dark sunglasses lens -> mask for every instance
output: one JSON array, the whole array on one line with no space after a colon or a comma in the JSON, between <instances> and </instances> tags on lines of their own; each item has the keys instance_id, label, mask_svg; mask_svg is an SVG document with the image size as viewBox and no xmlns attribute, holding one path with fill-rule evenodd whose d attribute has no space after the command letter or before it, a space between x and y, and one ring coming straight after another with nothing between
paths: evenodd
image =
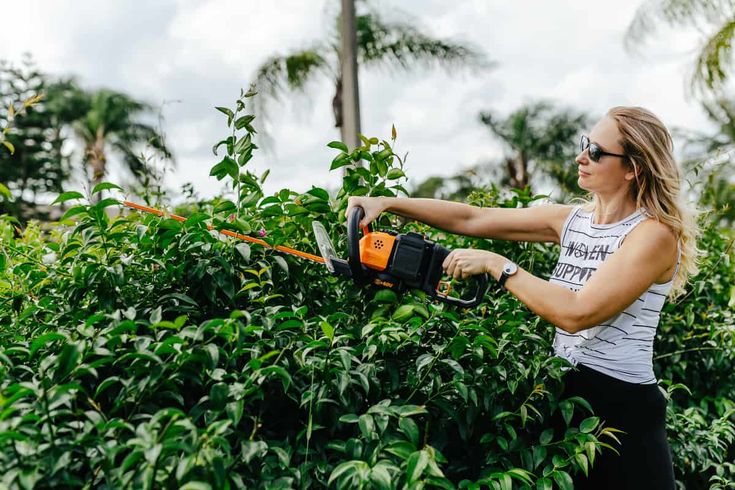
<instances>
[{"instance_id":1,"label":"dark sunglasses lens","mask_svg":"<svg viewBox=\"0 0 735 490\"><path fill-rule=\"evenodd\" d=\"M593 143L589 145L589 156L592 161L597 162L598 162L602 155L602 150L595 144Z\"/></svg>"},{"instance_id":2,"label":"dark sunglasses lens","mask_svg":"<svg viewBox=\"0 0 735 490\"><path fill-rule=\"evenodd\" d=\"M580 141L580 152L584 152L587 147L589 144L589 140L586 136L582 135Z\"/></svg>"}]
</instances>

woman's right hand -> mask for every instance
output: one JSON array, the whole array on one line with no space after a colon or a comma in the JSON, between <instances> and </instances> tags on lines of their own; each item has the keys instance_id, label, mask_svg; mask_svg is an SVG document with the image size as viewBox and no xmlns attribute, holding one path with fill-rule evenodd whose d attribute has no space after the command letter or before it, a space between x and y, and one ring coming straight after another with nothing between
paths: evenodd
<instances>
[{"instance_id":1,"label":"woman's right hand","mask_svg":"<svg viewBox=\"0 0 735 490\"><path fill-rule=\"evenodd\" d=\"M348 197L348 206L345 214L348 218L353 207L361 207L364 211L364 216L360 221L359 226L364 227L368 226L373 221L385 210L385 199L381 197L353 196Z\"/></svg>"}]
</instances>

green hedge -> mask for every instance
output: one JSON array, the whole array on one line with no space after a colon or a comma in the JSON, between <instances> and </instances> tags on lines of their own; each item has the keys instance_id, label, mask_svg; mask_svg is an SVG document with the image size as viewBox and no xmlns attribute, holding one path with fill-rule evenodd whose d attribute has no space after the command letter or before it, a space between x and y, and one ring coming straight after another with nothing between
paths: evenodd
<instances>
[{"instance_id":1,"label":"green hedge","mask_svg":"<svg viewBox=\"0 0 735 490\"><path fill-rule=\"evenodd\" d=\"M206 222L246 233L263 230L267 241L317 253L311 231L312 219L324 223L344 256L344 212L348 195L395 195L402 192L403 162L392 150L392 142L367 139L352 153L335 141L334 170L359 160L365 167L348 169L336 197L317 187L301 194L287 189L265 197L260 186L265 178L246 170L253 151L251 117L243 112L250 92L238 100L234 111L221 107L232 133L214 148L227 151L211 174L231 183L235 199L191 204L185 222L134 213L110 219L105 210L118 201L73 193L62 194L58 202L75 202L58 225L44 231L34 223L20 230L10 217L0 220L0 487L190 488L572 488L572 476L587 471L600 451L616 446L614 434L581 399L560 399L563 360L551 356L552 326L536 317L511 295L491 292L477 309L458 310L428 301L421 292L398 296L385 289L360 289L342 279L328 276L321 265L220 236L206 230ZM733 338L730 285L735 281L727 232L708 224L701 246L710 252L702 274L691 283L688 298L666 308L656 347L656 371L671 394L669 426L678 479L690 487L732 484L734 423ZM426 233L450 248L473 247L495 250L542 277L548 277L558 255L558 246L481 240L443 234L413 222L404 228ZM482 206L525 207L540 197L520 190L506 195L494 188L473 193L469 201ZM549 421L559 413L568 424L566 434L553 434ZM398 227L395 217L383 215L377 227ZM584 419L579 425L569 425L575 413Z\"/></svg>"}]
</instances>

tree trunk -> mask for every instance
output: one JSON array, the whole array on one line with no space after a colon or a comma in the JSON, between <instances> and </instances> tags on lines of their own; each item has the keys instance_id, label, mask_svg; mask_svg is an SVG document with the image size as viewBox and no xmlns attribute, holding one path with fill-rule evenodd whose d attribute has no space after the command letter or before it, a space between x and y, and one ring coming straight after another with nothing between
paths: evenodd
<instances>
[{"instance_id":1,"label":"tree trunk","mask_svg":"<svg viewBox=\"0 0 735 490\"><path fill-rule=\"evenodd\" d=\"M523 154L519 153L515 158L507 157L505 161L506 169L510 178L510 183L513 188L522 189L526 187L529 183L528 162Z\"/></svg>"},{"instance_id":2,"label":"tree trunk","mask_svg":"<svg viewBox=\"0 0 735 490\"><path fill-rule=\"evenodd\" d=\"M335 127L339 128L342 141L345 141L345 137L343 128L342 95L342 79L341 77L336 80L335 94L333 98L332 104L333 112L335 120Z\"/></svg>"},{"instance_id":3,"label":"tree trunk","mask_svg":"<svg viewBox=\"0 0 735 490\"><path fill-rule=\"evenodd\" d=\"M525 187L528 183L528 175L527 166L528 162L523 153L518 154L518 175L517 179L518 183L518 188L521 189Z\"/></svg>"},{"instance_id":4,"label":"tree trunk","mask_svg":"<svg viewBox=\"0 0 735 490\"><path fill-rule=\"evenodd\" d=\"M510 185L515 188L517 187L516 183L516 179L515 160L509 157L506 157L505 162L507 173L510 180Z\"/></svg>"},{"instance_id":5,"label":"tree trunk","mask_svg":"<svg viewBox=\"0 0 735 490\"><path fill-rule=\"evenodd\" d=\"M91 191L98 184L102 182L102 180L106 174L106 157L104 151L104 134L98 131L95 140L92 144L87 146L86 154L88 163L91 169L91 175L90 179Z\"/></svg>"},{"instance_id":6,"label":"tree trunk","mask_svg":"<svg viewBox=\"0 0 735 490\"><path fill-rule=\"evenodd\" d=\"M342 139L350 150L360 146L359 135L361 131L360 124L359 96L355 10L354 0L342 0L341 27L340 72L339 88L342 105L341 121Z\"/></svg>"}]
</instances>

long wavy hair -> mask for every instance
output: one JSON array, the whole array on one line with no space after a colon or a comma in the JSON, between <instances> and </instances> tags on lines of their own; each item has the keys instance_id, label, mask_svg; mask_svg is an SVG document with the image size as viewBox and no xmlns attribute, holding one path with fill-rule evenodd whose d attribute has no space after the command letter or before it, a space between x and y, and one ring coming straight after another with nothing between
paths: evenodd
<instances>
[{"instance_id":1,"label":"long wavy hair","mask_svg":"<svg viewBox=\"0 0 735 490\"><path fill-rule=\"evenodd\" d=\"M698 224L699 210L686 202L681 192L682 172L673 155L673 142L670 134L658 117L645 108L616 106L610 109L607 113L616 123L622 138L620 142L626 156L623 160L623 164L634 171L636 176L630 185L630 195L637 209L643 208L644 212L650 217L669 226L678 238L681 249L681 261L668 296L672 300L683 294L688 278L698 273L702 251L696 245L701 232ZM598 205L598 196L590 192L582 201L584 210L591 213Z\"/></svg>"}]
</instances>

